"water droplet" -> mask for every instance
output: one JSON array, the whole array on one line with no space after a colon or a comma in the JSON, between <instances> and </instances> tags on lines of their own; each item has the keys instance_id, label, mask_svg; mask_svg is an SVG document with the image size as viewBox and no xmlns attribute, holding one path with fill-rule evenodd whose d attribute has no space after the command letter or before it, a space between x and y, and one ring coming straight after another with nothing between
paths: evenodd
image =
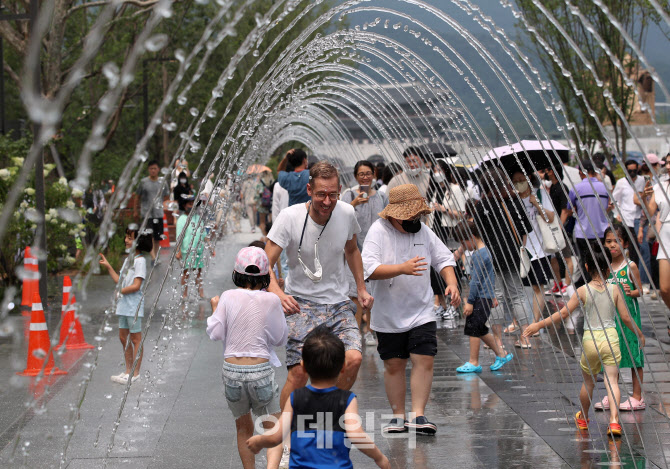
<instances>
[{"instance_id":1,"label":"water droplet","mask_svg":"<svg viewBox=\"0 0 670 469\"><path fill-rule=\"evenodd\" d=\"M199 112L197 108L193 107L189 109L189 113L194 117L198 116Z\"/></svg>"},{"instance_id":2,"label":"water droplet","mask_svg":"<svg viewBox=\"0 0 670 469\"><path fill-rule=\"evenodd\" d=\"M187 100L186 96L182 95L179 95L177 99L177 103L180 105L182 105L186 104Z\"/></svg>"},{"instance_id":3,"label":"water droplet","mask_svg":"<svg viewBox=\"0 0 670 469\"><path fill-rule=\"evenodd\" d=\"M107 62L102 68L102 73L108 81L110 89L114 87L119 83L119 75L120 71L118 65L112 62Z\"/></svg>"},{"instance_id":4,"label":"water droplet","mask_svg":"<svg viewBox=\"0 0 670 469\"><path fill-rule=\"evenodd\" d=\"M82 218L78 211L74 209L66 208L58 208L58 216L62 219L70 223L76 224L82 222Z\"/></svg>"},{"instance_id":5,"label":"water droplet","mask_svg":"<svg viewBox=\"0 0 670 469\"><path fill-rule=\"evenodd\" d=\"M47 354L45 350L41 348L36 348L32 353L32 355L36 358L41 359L45 358Z\"/></svg>"},{"instance_id":6,"label":"water droplet","mask_svg":"<svg viewBox=\"0 0 670 469\"><path fill-rule=\"evenodd\" d=\"M164 123L162 126L163 129L169 132L175 131L177 128L177 124L173 122L167 122L169 123ZM168 173L164 173L164 174L168 174L170 171L168 168Z\"/></svg>"}]
</instances>

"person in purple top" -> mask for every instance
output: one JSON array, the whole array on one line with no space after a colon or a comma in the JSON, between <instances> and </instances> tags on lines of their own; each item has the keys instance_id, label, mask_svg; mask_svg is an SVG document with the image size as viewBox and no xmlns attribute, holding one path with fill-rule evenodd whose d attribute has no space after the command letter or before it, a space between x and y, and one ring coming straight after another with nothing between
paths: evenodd
<instances>
[{"instance_id":1,"label":"person in purple top","mask_svg":"<svg viewBox=\"0 0 670 469\"><path fill-rule=\"evenodd\" d=\"M577 219L574 230L575 242L581 255L582 265L593 252L602 252L604 232L608 226L609 197L605 184L598 179L593 164L589 161L584 161L581 165L580 172L581 182L577 183L568 195L568 204L564 212L568 216L575 214ZM584 284L587 280L583 278L575 284L576 288ZM581 270L586 275L586 268Z\"/></svg>"}]
</instances>

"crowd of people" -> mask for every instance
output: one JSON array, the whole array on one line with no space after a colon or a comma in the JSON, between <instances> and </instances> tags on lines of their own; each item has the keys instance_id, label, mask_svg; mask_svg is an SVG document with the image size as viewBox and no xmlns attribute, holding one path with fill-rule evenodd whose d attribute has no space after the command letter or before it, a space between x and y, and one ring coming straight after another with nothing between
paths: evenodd
<instances>
[{"instance_id":1,"label":"crowd of people","mask_svg":"<svg viewBox=\"0 0 670 469\"><path fill-rule=\"evenodd\" d=\"M616 182L604 159L585 160L576 167L507 170L494 165L474 174L443 159L433 160L422 148L410 147L403 153L404 165L358 161L352 170L356 185L342 190L342 175L326 160L310 165L302 149L290 150L280 164L276 183L268 172L244 175L229 187L229 215L236 230L235 211L246 211L253 232L258 220L263 238L238 253L233 271L234 288L214 298L207 331L211 339L224 341L224 393L237 424L239 454L245 467L254 467L254 453L268 447L268 468L290 459L290 467L352 467L348 453L352 442L381 467L388 467L388 460L362 431L355 395L350 391L357 378L364 346L375 346L384 366L384 382L391 414L382 432L433 435L439 430L426 414L437 350L437 322L463 315L470 344L469 360L455 370L460 373L481 373L480 343L495 353L489 370L498 371L515 357L502 340L504 332L519 334L513 345L521 351L533 348L541 329L562 324L570 335L576 332L579 314L584 314L581 367L584 380L575 424L585 430L597 375L604 372L608 396L593 407L610 411L609 436L621 435L618 410L643 410L646 406L642 392L645 338L642 334L638 297L658 292L670 308L670 189L666 166L670 166L670 154L663 160L650 153L643 162L626 161L624 177ZM162 207L145 202L160 199L155 182L159 166L149 164L149 177L142 180L138 192L154 233L162 233ZM205 233L192 233L182 256L190 256L183 269L186 276L202 268L202 252L193 247L206 244ZM181 167L173 191L184 217L194 206L187 173ZM274 378L274 367L282 366L273 349L285 346L288 376L280 392ZM631 368L634 394L623 401L617 383L621 368ZM555 314L548 314L546 296L564 297L564 306ZM331 432L330 451L323 451L322 441L306 433ZM250 412L264 419L265 434L256 437ZM406 367L411 362L409 408L406 403ZM324 424L317 416L323 412L334 417ZM124 282L125 291L133 293L133 282ZM128 380L129 369L115 381ZM102 258L113 278L119 278Z\"/></svg>"}]
</instances>

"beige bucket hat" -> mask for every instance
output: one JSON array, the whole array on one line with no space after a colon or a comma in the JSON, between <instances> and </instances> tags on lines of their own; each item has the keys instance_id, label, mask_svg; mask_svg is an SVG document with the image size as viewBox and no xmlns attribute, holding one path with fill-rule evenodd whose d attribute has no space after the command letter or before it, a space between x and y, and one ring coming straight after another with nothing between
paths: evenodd
<instances>
[{"instance_id":1,"label":"beige bucket hat","mask_svg":"<svg viewBox=\"0 0 670 469\"><path fill-rule=\"evenodd\" d=\"M423 215L428 214L432 211L426 202L424 197L420 193L416 185L412 184L404 184L391 189L389 193L389 204L378 215L386 220L389 217L399 220L409 220L414 218L418 215Z\"/></svg>"}]
</instances>

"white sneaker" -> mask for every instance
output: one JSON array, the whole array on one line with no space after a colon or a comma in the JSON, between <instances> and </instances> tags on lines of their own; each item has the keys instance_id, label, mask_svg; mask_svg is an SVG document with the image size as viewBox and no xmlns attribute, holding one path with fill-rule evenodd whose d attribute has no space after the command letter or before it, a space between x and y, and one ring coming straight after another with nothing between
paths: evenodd
<instances>
[{"instance_id":1,"label":"white sneaker","mask_svg":"<svg viewBox=\"0 0 670 469\"><path fill-rule=\"evenodd\" d=\"M111 381L112 381L119 384L126 384L128 379L128 374L124 372L123 372L118 375L111 376Z\"/></svg>"},{"instance_id":2,"label":"white sneaker","mask_svg":"<svg viewBox=\"0 0 670 469\"><path fill-rule=\"evenodd\" d=\"M290 449L288 446L284 446L283 451L283 453L279 464L279 468L282 469L288 469L289 465L290 457Z\"/></svg>"},{"instance_id":3,"label":"white sneaker","mask_svg":"<svg viewBox=\"0 0 670 469\"><path fill-rule=\"evenodd\" d=\"M365 333L364 337L365 341L365 344L369 346L373 346L377 345L377 341L372 333L373 332L368 331L370 332Z\"/></svg>"},{"instance_id":4,"label":"white sneaker","mask_svg":"<svg viewBox=\"0 0 670 469\"><path fill-rule=\"evenodd\" d=\"M131 383L134 383L140 380L140 375L136 375L138 376L133 376L131 380Z\"/></svg>"}]
</instances>

